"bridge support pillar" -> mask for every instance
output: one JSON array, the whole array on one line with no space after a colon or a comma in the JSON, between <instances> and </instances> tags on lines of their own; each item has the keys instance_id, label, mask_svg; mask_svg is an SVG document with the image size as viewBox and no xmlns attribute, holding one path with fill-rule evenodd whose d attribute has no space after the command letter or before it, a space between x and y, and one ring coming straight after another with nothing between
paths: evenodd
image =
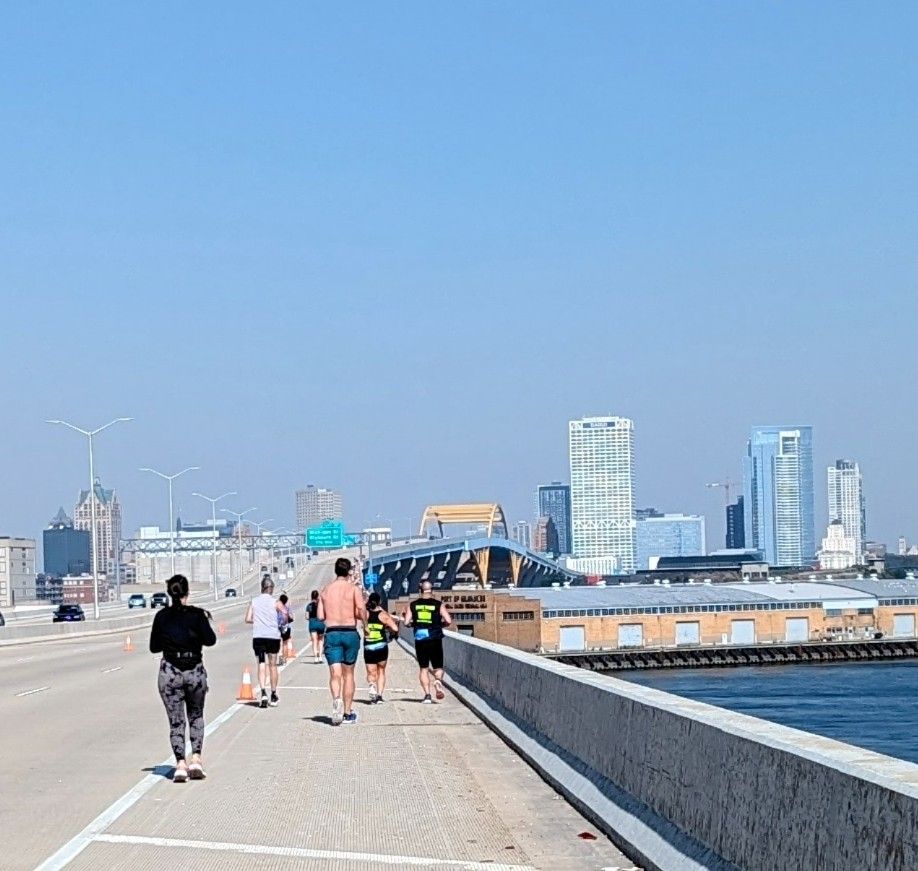
<instances>
[{"instance_id":1,"label":"bridge support pillar","mask_svg":"<svg viewBox=\"0 0 918 871\"><path fill-rule=\"evenodd\" d=\"M467 557L464 551L453 551L447 556L446 571L443 581L443 589L452 589L459 569Z\"/></svg>"},{"instance_id":2,"label":"bridge support pillar","mask_svg":"<svg viewBox=\"0 0 918 871\"><path fill-rule=\"evenodd\" d=\"M447 560L447 554L444 553L433 555L429 569L429 579L434 585L438 584L440 572L443 570Z\"/></svg>"},{"instance_id":3,"label":"bridge support pillar","mask_svg":"<svg viewBox=\"0 0 918 871\"><path fill-rule=\"evenodd\" d=\"M519 582L521 569L524 558L522 554L518 554L512 551L509 553L511 573L511 586L515 587L519 586Z\"/></svg>"},{"instance_id":4,"label":"bridge support pillar","mask_svg":"<svg viewBox=\"0 0 918 871\"><path fill-rule=\"evenodd\" d=\"M431 564L431 557L422 557L416 559L412 568L408 574L408 594L411 595L417 593L419 589L421 579Z\"/></svg>"},{"instance_id":5,"label":"bridge support pillar","mask_svg":"<svg viewBox=\"0 0 918 871\"><path fill-rule=\"evenodd\" d=\"M479 550L474 551L475 559L479 569L480 579L481 586L486 586L488 582L488 574L490 559L490 546Z\"/></svg>"}]
</instances>

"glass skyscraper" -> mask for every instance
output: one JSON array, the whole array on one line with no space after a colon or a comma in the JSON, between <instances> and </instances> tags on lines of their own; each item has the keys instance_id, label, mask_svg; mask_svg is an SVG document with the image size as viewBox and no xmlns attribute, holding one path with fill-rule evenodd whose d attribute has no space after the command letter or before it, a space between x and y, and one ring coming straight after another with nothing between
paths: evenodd
<instances>
[{"instance_id":1,"label":"glass skyscraper","mask_svg":"<svg viewBox=\"0 0 918 871\"><path fill-rule=\"evenodd\" d=\"M815 559L814 496L812 440L812 426L766 427L752 428L744 464L744 517L746 546L763 551L768 564L779 566L807 566Z\"/></svg>"},{"instance_id":2,"label":"glass skyscraper","mask_svg":"<svg viewBox=\"0 0 918 871\"><path fill-rule=\"evenodd\" d=\"M635 533L635 571L645 571L651 568L650 562L653 557L676 556L699 556L705 554L705 518L699 515L669 514L648 513L637 516Z\"/></svg>"},{"instance_id":3,"label":"glass skyscraper","mask_svg":"<svg viewBox=\"0 0 918 871\"><path fill-rule=\"evenodd\" d=\"M553 483L538 486L538 517L551 517L557 534L558 542L557 546L561 554L572 554L571 533L572 524L571 511L571 486L557 482Z\"/></svg>"},{"instance_id":4,"label":"glass skyscraper","mask_svg":"<svg viewBox=\"0 0 918 871\"><path fill-rule=\"evenodd\" d=\"M569 444L573 555L578 558L602 558L619 573L634 573L633 436L633 420L621 417L587 417L569 422Z\"/></svg>"}]
</instances>

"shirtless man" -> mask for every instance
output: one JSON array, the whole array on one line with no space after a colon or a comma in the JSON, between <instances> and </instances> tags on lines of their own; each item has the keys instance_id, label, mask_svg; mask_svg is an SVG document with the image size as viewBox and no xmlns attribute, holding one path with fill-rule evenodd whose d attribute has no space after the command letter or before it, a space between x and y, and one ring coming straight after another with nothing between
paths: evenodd
<instances>
[{"instance_id":1,"label":"shirtless man","mask_svg":"<svg viewBox=\"0 0 918 871\"><path fill-rule=\"evenodd\" d=\"M356 723L357 715L352 709L355 690L354 670L360 648L360 637L356 624L366 622L366 612L362 593L349 578L352 568L351 560L342 557L335 561L335 579L321 591L318 606L318 618L326 624L324 652L330 669L330 689L333 701L332 723L337 726L343 722Z\"/></svg>"}]
</instances>

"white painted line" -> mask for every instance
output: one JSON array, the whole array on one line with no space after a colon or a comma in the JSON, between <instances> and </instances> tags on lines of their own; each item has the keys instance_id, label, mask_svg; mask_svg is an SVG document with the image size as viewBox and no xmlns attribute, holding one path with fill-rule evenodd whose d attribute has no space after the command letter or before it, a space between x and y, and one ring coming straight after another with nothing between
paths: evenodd
<instances>
[{"instance_id":1,"label":"white painted line","mask_svg":"<svg viewBox=\"0 0 918 871\"><path fill-rule=\"evenodd\" d=\"M150 773L100 814L80 832L40 865L35 871L56 871L65 867L74 859L94 840L98 839L101 834L157 784L164 780L159 774ZM243 707L235 704L205 726L205 737L209 736ZM171 766L174 760L170 757L159 766Z\"/></svg>"},{"instance_id":2,"label":"white painted line","mask_svg":"<svg viewBox=\"0 0 918 871\"><path fill-rule=\"evenodd\" d=\"M44 686L42 687L22 692L16 694L17 697L23 697L28 696L48 690L51 686Z\"/></svg>"},{"instance_id":3,"label":"white painted line","mask_svg":"<svg viewBox=\"0 0 918 871\"><path fill-rule=\"evenodd\" d=\"M104 843L219 851L245 854L346 861L398 866L449 867L464 869L468 871L536 871L530 866L422 857L305 848L191 840L141 836L100 834L93 840Z\"/></svg>"},{"instance_id":4,"label":"white painted line","mask_svg":"<svg viewBox=\"0 0 918 871\"><path fill-rule=\"evenodd\" d=\"M281 685L278 690L322 690L327 691L330 689L326 683L322 685ZM412 689L394 688L386 686L385 690L386 694L391 693L412 693L416 691ZM366 688L357 687L358 693Z\"/></svg>"},{"instance_id":5,"label":"white painted line","mask_svg":"<svg viewBox=\"0 0 918 871\"><path fill-rule=\"evenodd\" d=\"M116 666L118 667L114 667L102 670L102 673L105 674L111 673L117 671L122 670L123 666Z\"/></svg>"},{"instance_id":6,"label":"white painted line","mask_svg":"<svg viewBox=\"0 0 918 871\"><path fill-rule=\"evenodd\" d=\"M34 655L29 657L22 657L16 660L16 663L24 663L32 661L34 659Z\"/></svg>"}]
</instances>

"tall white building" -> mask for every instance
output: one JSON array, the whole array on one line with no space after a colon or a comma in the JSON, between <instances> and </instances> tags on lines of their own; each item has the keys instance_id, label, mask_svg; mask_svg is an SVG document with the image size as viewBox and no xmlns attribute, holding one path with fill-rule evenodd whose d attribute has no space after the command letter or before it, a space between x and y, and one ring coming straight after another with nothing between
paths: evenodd
<instances>
[{"instance_id":1,"label":"tall white building","mask_svg":"<svg viewBox=\"0 0 918 871\"><path fill-rule=\"evenodd\" d=\"M830 523L837 521L841 523L846 537L853 539L856 554L859 560L863 557L866 538L866 515L861 474L857 462L840 459L827 469L828 481L828 510Z\"/></svg>"},{"instance_id":2,"label":"tall white building","mask_svg":"<svg viewBox=\"0 0 918 871\"><path fill-rule=\"evenodd\" d=\"M856 552L855 541L854 537L846 534L841 521L835 520L828 525L826 536L822 541L822 547L818 554L820 568L824 570L846 570L855 565L860 558Z\"/></svg>"},{"instance_id":3,"label":"tall white building","mask_svg":"<svg viewBox=\"0 0 918 871\"><path fill-rule=\"evenodd\" d=\"M569 447L573 554L577 559L600 559L623 573L633 573L635 569L635 527L633 497L633 421L624 417L608 416L604 417L587 417L569 422Z\"/></svg>"},{"instance_id":4,"label":"tall white building","mask_svg":"<svg viewBox=\"0 0 918 871\"><path fill-rule=\"evenodd\" d=\"M297 528L301 530L307 527L319 524L326 520L343 520L343 500L340 493L310 484L304 489L296 490L296 516Z\"/></svg>"},{"instance_id":5,"label":"tall white building","mask_svg":"<svg viewBox=\"0 0 918 871\"><path fill-rule=\"evenodd\" d=\"M96 540L90 544L98 554L98 572L113 576L122 534L122 507L113 489L104 489L97 478L94 485L95 496ZM90 490L82 490L73 517L74 529L92 531ZM92 549L90 570L92 570Z\"/></svg>"}]
</instances>

